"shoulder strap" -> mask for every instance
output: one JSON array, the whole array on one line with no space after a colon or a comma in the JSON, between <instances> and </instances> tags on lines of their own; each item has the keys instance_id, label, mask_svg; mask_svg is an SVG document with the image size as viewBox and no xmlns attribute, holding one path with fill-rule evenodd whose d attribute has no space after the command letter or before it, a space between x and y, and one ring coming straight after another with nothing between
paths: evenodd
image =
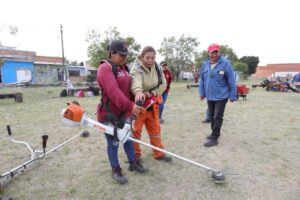
<instances>
[{"instance_id":1,"label":"shoulder strap","mask_svg":"<svg viewBox=\"0 0 300 200\"><path fill-rule=\"evenodd\" d=\"M158 83L157 87L160 87L158 86L162 84L162 74L161 70L155 61L155 68L157 73L158 79Z\"/></svg>"},{"instance_id":2,"label":"shoulder strap","mask_svg":"<svg viewBox=\"0 0 300 200\"><path fill-rule=\"evenodd\" d=\"M116 64L109 59L105 60L101 60L100 63L100 64L105 63L109 65L112 70L113 73L116 78L117 76L117 66L118 68L117 64Z\"/></svg>"},{"instance_id":3,"label":"shoulder strap","mask_svg":"<svg viewBox=\"0 0 300 200\"><path fill-rule=\"evenodd\" d=\"M100 63L100 64L104 63L108 64L111 68L115 77L117 77L117 71L118 65L114 63L114 62L109 59L105 60L101 60ZM129 67L125 64L124 66L127 72L129 73Z\"/></svg>"},{"instance_id":4,"label":"shoulder strap","mask_svg":"<svg viewBox=\"0 0 300 200\"><path fill-rule=\"evenodd\" d=\"M158 84L154 87L149 90L150 92L158 88L162 83L162 74L161 70L155 61L155 69L157 73L158 79Z\"/></svg>"}]
</instances>

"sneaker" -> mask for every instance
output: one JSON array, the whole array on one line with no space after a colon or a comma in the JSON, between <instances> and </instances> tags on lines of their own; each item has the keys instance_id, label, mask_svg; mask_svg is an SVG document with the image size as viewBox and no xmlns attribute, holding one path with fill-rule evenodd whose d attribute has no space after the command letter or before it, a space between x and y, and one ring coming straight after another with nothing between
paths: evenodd
<instances>
[{"instance_id":1,"label":"sneaker","mask_svg":"<svg viewBox=\"0 0 300 200\"><path fill-rule=\"evenodd\" d=\"M169 156L165 154L162 156L154 159L161 160L159 161L171 162L172 161L172 157Z\"/></svg>"},{"instance_id":2,"label":"sneaker","mask_svg":"<svg viewBox=\"0 0 300 200\"><path fill-rule=\"evenodd\" d=\"M122 170L120 167L116 167L118 168L113 168L112 171L112 177L116 182L120 184L124 184L128 182L128 179L123 175Z\"/></svg>"},{"instance_id":3,"label":"sneaker","mask_svg":"<svg viewBox=\"0 0 300 200\"><path fill-rule=\"evenodd\" d=\"M135 171L139 173L144 173L148 171L148 169L143 166L139 161L140 160L135 160L137 161L130 161L129 167L128 170L132 172Z\"/></svg>"},{"instance_id":4,"label":"sneaker","mask_svg":"<svg viewBox=\"0 0 300 200\"><path fill-rule=\"evenodd\" d=\"M204 144L205 147L210 147L218 145L218 139L210 138L212 139L207 139L209 140L205 143Z\"/></svg>"},{"instance_id":5,"label":"sneaker","mask_svg":"<svg viewBox=\"0 0 300 200\"><path fill-rule=\"evenodd\" d=\"M160 122L161 124L165 122L164 121L163 119L160 119Z\"/></svg>"},{"instance_id":6,"label":"sneaker","mask_svg":"<svg viewBox=\"0 0 300 200\"><path fill-rule=\"evenodd\" d=\"M203 123L210 123L212 121L210 119L206 119L201 122Z\"/></svg>"}]
</instances>

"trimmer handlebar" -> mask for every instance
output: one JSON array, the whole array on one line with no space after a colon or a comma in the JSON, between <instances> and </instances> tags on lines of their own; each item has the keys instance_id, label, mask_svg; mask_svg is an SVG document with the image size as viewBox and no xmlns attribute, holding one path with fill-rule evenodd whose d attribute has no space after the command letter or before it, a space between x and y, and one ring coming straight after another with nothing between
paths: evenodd
<instances>
[{"instance_id":1,"label":"trimmer handlebar","mask_svg":"<svg viewBox=\"0 0 300 200\"><path fill-rule=\"evenodd\" d=\"M7 127L8 135L11 136L12 135L10 125L7 125Z\"/></svg>"},{"instance_id":2,"label":"trimmer handlebar","mask_svg":"<svg viewBox=\"0 0 300 200\"><path fill-rule=\"evenodd\" d=\"M47 143L48 137L48 135L43 135L42 138L42 144L44 153L45 155Z\"/></svg>"}]
</instances>

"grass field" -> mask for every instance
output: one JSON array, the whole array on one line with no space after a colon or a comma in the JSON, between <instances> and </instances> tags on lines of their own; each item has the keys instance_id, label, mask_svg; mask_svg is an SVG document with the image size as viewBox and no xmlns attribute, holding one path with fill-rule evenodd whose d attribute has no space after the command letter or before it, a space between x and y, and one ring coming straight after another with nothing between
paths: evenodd
<instances>
[{"instance_id":1,"label":"grass field","mask_svg":"<svg viewBox=\"0 0 300 200\"><path fill-rule=\"evenodd\" d=\"M300 94L289 92L285 93L273 92L266 92L261 87L251 91L246 100L227 104L222 131L218 146L210 148L204 148L205 137L210 133L209 125L201 123L205 115L206 103L199 100L197 88L186 89L186 82L179 82L172 85L164 113L165 122L162 126L162 136L165 149L200 163L224 170L226 177L226 183L222 185L215 185L205 170L175 158L171 164L154 160L151 156L151 149L142 145L142 156L143 162L150 170L147 174L141 175L127 171L128 164L122 147L119 148L119 156L121 165L130 182L125 185L119 185L111 180L111 171L106 154L106 144L104 136L92 129L85 127L74 128L65 126L61 121L60 114L61 110L70 102L77 98L62 98L58 97L62 88L56 87L30 88L0 88L0 93L11 92L23 92L24 103L15 103L13 99L0 99L0 175L30 158L30 153L24 145L11 143L8 139L6 125L11 125L14 139L26 141L36 149L42 149L41 142L41 135L48 134L49 138L47 146L48 150L58 145L86 129L90 131L91 136L87 138L79 137L44 158L32 168L6 183L0 196L10 196L14 199L26 200L33 199L38 200L49 199L53 200L70 199L94 199L179 199L195 199L254 200L258 199L277 200L295 200L300 199ZM86 97L78 100L87 112L89 117L95 119L96 107L99 101L99 97ZM148 137L145 131L142 136L142 141L149 142ZM251 82L245 82L249 87Z\"/></svg>"}]
</instances>

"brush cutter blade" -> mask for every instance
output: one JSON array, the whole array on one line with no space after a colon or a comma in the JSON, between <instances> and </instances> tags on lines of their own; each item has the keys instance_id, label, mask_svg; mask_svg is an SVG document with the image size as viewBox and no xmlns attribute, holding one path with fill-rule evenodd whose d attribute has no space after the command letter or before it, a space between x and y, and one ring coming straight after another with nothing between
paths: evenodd
<instances>
[{"instance_id":1,"label":"brush cutter blade","mask_svg":"<svg viewBox=\"0 0 300 200\"><path fill-rule=\"evenodd\" d=\"M225 181L225 176L223 172L221 171L213 171L212 174L212 178L215 183L220 184L224 183Z\"/></svg>"}]
</instances>

